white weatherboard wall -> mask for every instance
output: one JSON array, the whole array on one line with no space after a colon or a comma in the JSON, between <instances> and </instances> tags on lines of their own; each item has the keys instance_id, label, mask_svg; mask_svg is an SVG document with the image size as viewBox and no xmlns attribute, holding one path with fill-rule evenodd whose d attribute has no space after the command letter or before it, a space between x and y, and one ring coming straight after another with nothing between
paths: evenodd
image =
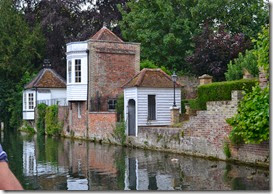
<instances>
[{"instance_id":1,"label":"white weatherboard wall","mask_svg":"<svg viewBox=\"0 0 273 194\"><path fill-rule=\"evenodd\" d=\"M87 44L86 40L81 42L72 42L67 44L67 54L66 52L67 58L67 100L70 101L86 101L87 99L87 64L87 48ZM81 62L81 82L76 84L75 79L75 60L80 58ZM72 75L71 83L69 83L68 68L68 64L70 60L72 63L72 71L71 75Z\"/></svg>"},{"instance_id":2,"label":"white weatherboard wall","mask_svg":"<svg viewBox=\"0 0 273 194\"><path fill-rule=\"evenodd\" d=\"M34 109L29 109L29 94L31 93L33 94L33 98L34 108L36 105L36 91L31 89L27 89L29 90L24 90L23 94L23 119L26 120L34 120ZM26 98L24 98L25 95Z\"/></svg>"},{"instance_id":3,"label":"white weatherboard wall","mask_svg":"<svg viewBox=\"0 0 273 194\"><path fill-rule=\"evenodd\" d=\"M66 101L66 94L67 96L66 88L39 88L37 94L37 98L38 104L40 103L44 103L48 105L51 105L58 101L58 104L61 106L65 106L67 104Z\"/></svg>"},{"instance_id":4,"label":"white weatherboard wall","mask_svg":"<svg viewBox=\"0 0 273 194\"><path fill-rule=\"evenodd\" d=\"M170 109L173 105L174 97L174 92L173 88L154 88L135 87L131 88L124 88L124 114L125 120L127 123L128 113L128 102L130 99L134 99L136 103L136 137L138 133L138 126L163 126L171 124L171 116ZM148 121L148 95L156 95L156 120ZM175 96L176 102L176 106L180 108L181 113L181 89L176 87ZM127 135L128 133L128 124L127 126Z\"/></svg>"},{"instance_id":5,"label":"white weatherboard wall","mask_svg":"<svg viewBox=\"0 0 273 194\"><path fill-rule=\"evenodd\" d=\"M137 95L138 106L137 112L138 118L137 120L138 126L142 126L161 125L170 125L171 123L171 118L170 109L173 105L174 97L174 90L171 88L138 88ZM148 116L148 95L156 95L156 120L149 121L147 120ZM176 101L176 106L180 108L181 108L181 89L176 89L175 95Z\"/></svg>"}]
</instances>

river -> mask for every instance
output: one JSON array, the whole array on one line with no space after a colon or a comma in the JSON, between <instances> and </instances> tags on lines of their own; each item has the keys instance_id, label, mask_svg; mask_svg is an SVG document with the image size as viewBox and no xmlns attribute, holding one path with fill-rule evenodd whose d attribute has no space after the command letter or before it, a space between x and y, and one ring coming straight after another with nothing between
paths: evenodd
<instances>
[{"instance_id":1,"label":"river","mask_svg":"<svg viewBox=\"0 0 273 194\"><path fill-rule=\"evenodd\" d=\"M119 146L107 145L80 140L73 140L65 138L53 138L41 136L33 136L16 132L0 132L0 141L3 147L8 154L10 167L25 189L30 190L91 190L95 191L118 190L269 190L269 169L234 164L221 161L216 161L200 158L169 153L131 148L123 148Z\"/></svg>"}]
</instances>

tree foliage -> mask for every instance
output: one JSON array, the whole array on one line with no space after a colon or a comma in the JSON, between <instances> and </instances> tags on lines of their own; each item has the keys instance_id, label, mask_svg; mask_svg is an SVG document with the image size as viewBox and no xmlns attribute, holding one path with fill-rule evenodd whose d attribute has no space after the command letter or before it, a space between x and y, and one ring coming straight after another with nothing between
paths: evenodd
<instances>
[{"instance_id":1,"label":"tree foliage","mask_svg":"<svg viewBox=\"0 0 273 194\"><path fill-rule=\"evenodd\" d=\"M151 61L147 60L145 60L140 63L140 68L141 70L145 68L157 69L159 68L163 71L169 75L170 75L172 74L170 70L169 70L165 67L164 66L160 66L160 67L155 64Z\"/></svg>"},{"instance_id":2,"label":"tree foliage","mask_svg":"<svg viewBox=\"0 0 273 194\"><path fill-rule=\"evenodd\" d=\"M237 80L242 79L244 69L245 69L250 72L249 73L255 77L257 77L259 72L258 66L257 63L257 58L255 54L254 55L254 50L246 50L245 54L239 53L238 57L231 61L229 63L227 66L227 71L225 74L225 76L226 80L230 81L233 80Z\"/></svg>"},{"instance_id":3,"label":"tree foliage","mask_svg":"<svg viewBox=\"0 0 273 194\"><path fill-rule=\"evenodd\" d=\"M127 3L126 9L121 10L122 14L122 21L120 21L120 25L123 37L127 40L131 41L140 42L142 51L141 56L141 60L147 59L153 62L159 66L164 66L168 69L174 69L179 70L188 68L184 60L188 50L192 50L193 46L191 40L193 32L198 26L194 21L190 9L196 5L196 1L188 0L180 0L168 1L160 0L152 1L141 0L137 1L131 1Z\"/></svg>"},{"instance_id":4,"label":"tree foliage","mask_svg":"<svg viewBox=\"0 0 273 194\"><path fill-rule=\"evenodd\" d=\"M269 84L262 90L258 85L254 87L252 91L248 93L246 93L240 104L238 108L238 114L231 118L226 121L233 127L233 128L230 134L230 139L239 141L241 140L246 143L260 143L269 139ZM265 71L269 73L269 26L264 27L262 32L258 34L258 38L254 41L256 45L254 52L257 58L257 63L258 67L262 67Z\"/></svg>"},{"instance_id":5,"label":"tree foliage","mask_svg":"<svg viewBox=\"0 0 273 194\"><path fill-rule=\"evenodd\" d=\"M33 26L35 22L41 23L42 32L46 40L45 51L46 57L50 59L53 68L64 77L66 76L65 70L66 62L66 43L73 41L87 40L101 28L104 24L111 29L118 35L120 35L120 30L116 22L121 19L121 15L117 7L118 4L123 5L129 0L111 0L113 1L105 0L76 0L72 1L54 0L17 0L18 9L22 10L29 25Z\"/></svg>"},{"instance_id":6,"label":"tree foliage","mask_svg":"<svg viewBox=\"0 0 273 194\"><path fill-rule=\"evenodd\" d=\"M39 26L35 25L30 29L23 17L23 14L17 10L11 0L2 0L0 3L0 94L0 120L17 128L21 121L22 109L22 92L24 84L26 84L39 66L43 54L44 40L40 30Z\"/></svg>"},{"instance_id":7,"label":"tree foliage","mask_svg":"<svg viewBox=\"0 0 273 194\"><path fill-rule=\"evenodd\" d=\"M264 141L269 140L269 85L263 91L259 86L255 86L252 92L246 93L238 108L238 113L233 117L227 121L233 128L230 134L230 139L241 139L246 143L260 143Z\"/></svg>"},{"instance_id":8,"label":"tree foliage","mask_svg":"<svg viewBox=\"0 0 273 194\"><path fill-rule=\"evenodd\" d=\"M202 34L194 37L195 46L194 53L186 59L191 66L194 73L198 75L207 74L212 75L215 80L220 80L220 81L225 79L224 74L227 70L227 65L229 61L237 57L239 53L244 51L251 46L251 42L242 34L235 34L233 35L226 31L225 26L221 26L218 31L214 31L206 24L204 26Z\"/></svg>"},{"instance_id":9,"label":"tree foliage","mask_svg":"<svg viewBox=\"0 0 273 194\"><path fill-rule=\"evenodd\" d=\"M216 0L212 1L204 0L198 0L196 5L191 10L193 16L198 24L209 22L210 27L217 29L221 24L225 24L228 30L232 33L243 33L246 37L251 38L257 38L257 34L262 30L262 26L269 23L269 0Z\"/></svg>"}]
</instances>

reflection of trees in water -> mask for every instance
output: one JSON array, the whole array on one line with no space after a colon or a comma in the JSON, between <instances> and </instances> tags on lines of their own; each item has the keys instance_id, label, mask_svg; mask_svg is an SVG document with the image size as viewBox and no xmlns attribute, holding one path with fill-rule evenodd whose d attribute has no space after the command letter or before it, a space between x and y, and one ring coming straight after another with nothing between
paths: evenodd
<instances>
[{"instance_id":1,"label":"reflection of trees in water","mask_svg":"<svg viewBox=\"0 0 273 194\"><path fill-rule=\"evenodd\" d=\"M125 161L126 153L124 148L116 150L115 155L114 153L114 157L115 161L114 161L117 171L117 185L119 189L123 190L125 186L124 182L125 178L125 172L126 166Z\"/></svg>"}]
</instances>

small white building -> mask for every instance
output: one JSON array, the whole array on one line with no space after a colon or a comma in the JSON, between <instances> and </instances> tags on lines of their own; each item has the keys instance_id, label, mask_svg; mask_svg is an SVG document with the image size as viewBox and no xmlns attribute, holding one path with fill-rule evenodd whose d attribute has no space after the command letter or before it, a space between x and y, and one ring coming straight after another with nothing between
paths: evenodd
<instances>
[{"instance_id":1,"label":"small white building","mask_svg":"<svg viewBox=\"0 0 273 194\"><path fill-rule=\"evenodd\" d=\"M32 81L25 85L23 93L23 120L34 120L34 115L35 108L37 104L44 103L48 105L59 104L57 105L63 106L67 105L66 94L66 81L52 69L49 67L44 67Z\"/></svg>"},{"instance_id":2,"label":"small white building","mask_svg":"<svg viewBox=\"0 0 273 194\"><path fill-rule=\"evenodd\" d=\"M145 68L136 75L123 86L124 90L124 117L127 124L127 128L126 133L130 136L137 136L139 126L166 126L171 124L171 116L170 107L172 107L174 103L174 84L170 76L160 69L147 69ZM181 90L182 84L176 83L175 95L175 99L176 105L181 110Z\"/></svg>"}]
</instances>

